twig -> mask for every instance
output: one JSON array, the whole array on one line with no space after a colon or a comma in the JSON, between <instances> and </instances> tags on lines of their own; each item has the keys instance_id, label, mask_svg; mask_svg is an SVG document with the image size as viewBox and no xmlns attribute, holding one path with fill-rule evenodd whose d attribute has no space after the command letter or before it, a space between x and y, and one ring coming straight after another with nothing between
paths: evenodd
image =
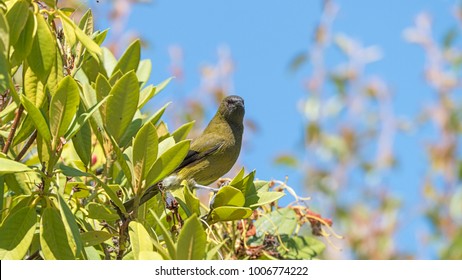
<instances>
[{"instance_id":1,"label":"twig","mask_svg":"<svg viewBox=\"0 0 462 280\"><path fill-rule=\"evenodd\" d=\"M21 103L17 111L15 118L11 127L11 129L4 147L3 148L2 152L5 154L7 153L12 142L14 137L15 132L18 126L21 116L23 112L24 108Z\"/></svg>"},{"instance_id":2,"label":"twig","mask_svg":"<svg viewBox=\"0 0 462 280\"><path fill-rule=\"evenodd\" d=\"M20 161L21 159L28 150L33 143L37 136L37 130L34 131L34 132L28 140L26 144L18 154L15 158L15 161Z\"/></svg>"}]
</instances>

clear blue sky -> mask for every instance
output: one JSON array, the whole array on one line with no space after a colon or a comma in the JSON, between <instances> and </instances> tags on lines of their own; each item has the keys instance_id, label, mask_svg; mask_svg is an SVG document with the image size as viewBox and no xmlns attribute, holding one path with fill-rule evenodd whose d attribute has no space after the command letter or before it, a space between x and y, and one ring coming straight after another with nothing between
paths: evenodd
<instances>
[{"instance_id":1,"label":"clear blue sky","mask_svg":"<svg viewBox=\"0 0 462 280\"><path fill-rule=\"evenodd\" d=\"M135 30L150 42L150 47L143 50L143 57L152 59L153 64L152 83L158 83L170 75L168 70L169 64L168 48L172 45L179 45L183 48L185 57L184 64L185 78L180 85L171 85L159 98L161 104L173 99L172 95L179 91L183 94L193 93L199 88L199 66L205 63L211 63L217 60L217 47L224 45L229 46L237 67L234 77L235 94L241 95L245 99L248 117L255 120L260 128L260 132L251 136L249 150L240 158L248 170L255 169L260 179L283 179L289 175L289 185L296 187L300 184L300 175L293 170L277 167L271 163L277 153L299 151L302 138L302 118L297 109L297 103L307 94L302 88L302 80L308 73L293 74L288 71L289 61L297 54L309 47L313 29L319 18L321 1L294 0L288 1L236 1L213 0L193 1L156 0L153 4L135 6L128 21L128 29ZM340 10L334 25L334 32L344 33L366 45L379 45L384 55L383 59L367 67L367 73L379 75L391 86L394 96L394 110L397 116L413 117L431 97L431 91L424 83L422 76L424 61L423 50L404 41L402 31L412 25L415 17L421 11L432 13L437 40L442 37L442 32L453 26L450 10L457 1L393 0L381 1L337 0ZM419 212L418 197L420 196L421 176L425 170L425 156L419 138L422 134L416 133L409 135L398 135L395 144L395 150L401 165L389 179L393 194L408 202L400 215L402 220L413 221ZM422 258L434 258L434 252L420 248L414 232L425 226L424 221L418 220L401 229L398 235L398 246L406 249ZM104 11L104 3L92 4L97 14ZM108 27L99 20L99 28Z\"/></svg>"}]
</instances>

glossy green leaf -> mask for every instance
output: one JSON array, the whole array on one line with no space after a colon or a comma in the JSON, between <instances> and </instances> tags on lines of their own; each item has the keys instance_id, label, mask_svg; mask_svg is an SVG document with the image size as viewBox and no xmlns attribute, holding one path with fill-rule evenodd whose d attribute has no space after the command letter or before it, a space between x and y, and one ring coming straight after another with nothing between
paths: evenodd
<instances>
[{"instance_id":1,"label":"glossy green leaf","mask_svg":"<svg viewBox=\"0 0 462 280\"><path fill-rule=\"evenodd\" d=\"M64 223L70 246L74 256L79 256L83 250L83 243L80 236L80 232L79 227L77 224L76 219L74 215L68 205L64 199L61 194L58 194L59 204L59 208L62 219Z\"/></svg>"},{"instance_id":2,"label":"glossy green leaf","mask_svg":"<svg viewBox=\"0 0 462 280\"><path fill-rule=\"evenodd\" d=\"M101 184L105 192L111 200L122 212L126 212L126 210L122 202L114 190L115 189L117 189L118 185L111 185Z\"/></svg>"},{"instance_id":3,"label":"glossy green leaf","mask_svg":"<svg viewBox=\"0 0 462 280\"><path fill-rule=\"evenodd\" d=\"M32 48L27 59L29 66L39 78L41 82L45 84L47 80L54 63L55 63L57 50L54 37L48 25L42 15L36 15L37 27L37 32L34 38Z\"/></svg>"},{"instance_id":4,"label":"glossy green leaf","mask_svg":"<svg viewBox=\"0 0 462 280\"><path fill-rule=\"evenodd\" d=\"M212 207L215 208L222 206L235 206L240 207L244 206L245 202L245 198L241 191L231 186L224 186L217 192L214 198L213 202Z\"/></svg>"},{"instance_id":5,"label":"glossy green leaf","mask_svg":"<svg viewBox=\"0 0 462 280\"><path fill-rule=\"evenodd\" d=\"M254 225L257 229L257 235L262 236L267 233L275 235L281 235L285 234L288 235L292 235L294 232L298 222L295 212L289 208L284 208L271 212L263 216L256 221Z\"/></svg>"},{"instance_id":6,"label":"glossy green leaf","mask_svg":"<svg viewBox=\"0 0 462 280\"><path fill-rule=\"evenodd\" d=\"M41 177L37 172L33 171L27 172L18 172L4 175L4 179L9 189L13 191L17 194L31 194L32 190L36 190L37 183L41 181Z\"/></svg>"},{"instance_id":7,"label":"glossy green leaf","mask_svg":"<svg viewBox=\"0 0 462 280\"><path fill-rule=\"evenodd\" d=\"M251 172L246 176L240 180L233 179L231 183L229 184L231 185L237 189L239 189L246 197L250 195L255 193L256 191L255 187L253 183L256 171L255 170Z\"/></svg>"},{"instance_id":8,"label":"glossy green leaf","mask_svg":"<svg viewBox=\"0 0 462 280\"><path fill-rule=\"evenodd\" d=\"M26 67L28 68L25 68L23 77L24 89L25 94L30 101L39 109L42 105L44 101L46 96L44 86L37 75L34 73L30 67Z\"/></svg>"},{"instance_id":9,"label":"glossy green leaf","mask_svg":"<svg viewBox=\"0 0 462 280\"><path fill-rule=\"evenodd\" d=\"M106 127L108 132L114 137L118 143L130 124L136 111L139 97L139 84L135 73L131 71L119 79L110 92L110 96L107 102L106 113Z\"/></svg>"},{"instance_id":10,"label":"glossy green leaf","mask_svg":"<svg viewBox=\"0 0 462 280\"><path fill-rule=\"evenodd\" d=\"M221 206L212 210L208 217L209 221L209 222L213 223L221 221L229 221L243 219L247 218L252 214L252 210L251 209L246 207L226 206Z\"/></svg>"},{"instance_id":11,"label":"glossy green leaf","mask_svg":"<svg viewBox=\"0 0 462 280\"><path fill-rule=\"evenodd\" d=\"M312 259L318 256L323 252L325 248L325 244L313 237L309 236L291 236L285 235L281 237L284 247L279 245L278 250L279 252L284 259L293 260L307 260Z\"/></svg>"},{"instance_id":12,"label":"glossy green leaf","mask_svg":"<svg viewBox=\"0 0 462 280\"><path fill-rule=\"evenodd\" d=\"M138 260L142 259L142 252L153 252L153 245L150 238L149 234L145 228L140 222L136 221L131 221L129 224L129 233L134 259Z\"/></svg>"},{"instance_id":13,"label":"glossy green leaf","mask_svg":"<svg viewBox=\"0 0 462 280\"><path fill-rule=\"evenodd\" d=\"M87 205L88 213L88 217L94 219L110 221L114 221L120 218L116 212L111 208L97 203L91 202Z\"/></svg>"},{"instance_id":14,"label":"glossy green leaf","mask_svg":"<svg viewBox=\"0 0 462 280\"><path fill-rule=\"evenodd\" d=\"M37 29L35 17L32 10L28 10L27 21L14 46L14 50L13 59L19 65L28 55L32 49L33 39L36 33Z\"/></svg>"},{"instance_id":15,"label":"glossy green leaf","mask_svg":"<svg viewBox=\"0 0 462 280\"><path fill-rule=\"evenodd\" d=\"M19 162L5 158L0 158L0 176L6 174L20 172L32 171L30 168L23 164Z\"/></svg>"},{"instance_id":16,"label":"glossy green leaf","mask_svg":"<svg viewBox=\"0 0 462 280\"><path fill-rule=\"evenodd\" d=\"M90 126L88 122L84 122L83 124L76 124L79 128L72 138L72 143L75 150L81 160L85 166L89 166L91 160L92 152L92 137L91 130ZM83 106L81 105L78 113L81 117L83 115L82 110ZM66 134L66 140L68 137Z\"/></svg>"},{"instance_id":17,"label":"glossy green leaf","mask_svg":"<svg viewBox=\"0 0 462 280\"><path fill-rule=\"evenodd\" d=\"M34 232L36 228L37 218L35 207L23 207L6 218L0 227L0 260L18 260L23 258L27 252L32 242Z\"/></svg>"},{"instance_id":18,"label":"glossy green leaf","mask_svg":"<svg viewBox=\"0 0 462 280\"><path fill-rule=\"evenodd\" d=\"M163 237L165 244L166 247L168 251L168 256L172 259L176 259L177 250L175 244L172 239L171 237L171 233L166 229L164 225L155 212L151 209L150 208L150 213L151 213L156 223L156 224L159 228Z\"/></svg>"},{"instance_id":19,"label":"glossy green leaf","mask_svg":"<svg viewBox=\"0 0 462 280\"><path fill-rule=\"evenodd\" d=\"M189 140L183 140L173 146L160 155L149 172L146 178L147 185L151 185L157 182L165 177L175 170L181 163L187 154L189 150L190 142Z\"/></svg>"},{"instance_id":20,"label":"glossy green leaf","mask_svg":"<svg viewBox=\"0 0 462 280\"><path fill-rule=\"evenodd\" d=\"M113 236L113 235L108 232L104 231L88 231L90 232L85 232L81 233L81 238L85 247L94 246L100 244L109 239Z\"/></svg>"},{"instance_id":21,"label":"glossy green leaf","mask_svg":"<svg viewBox=\"0 0 462 280\"><path fill-rule=\"evenodd\" d=\"M151 73L152 68L152 64L150 59L143 59L145 60L141 60L138 67L136 71L137 76L140 83L144 84L149 80Z\"/></svg>"},{"instance_id":22,"label":"glossy green leaf","mask_svg":"<svg viewBox=\"0 0 462 280\"><path fill-rule=\"evenodd\" d=\"M76 33L75 35L74 25L69 24L68 21L64 20L62 21L62 25L66 42L69 47L73 47L76 44L77 40Z\"/></svg>"},{"instance_id":23,"label":"glossy green leaf","mask_svg":"<svg viewBox=\"0 0 462 280\"><path fill-rule=\"evenodd\" d=\"M63 222L59 212L56 208L46 207L43 211L41 219L40 236L40 242L42 250L43 255L46 260L66 260L75 259L75 257L70 246L70 242Z\"/></svg>"},{"instance_id":24,"label":"glossy green leaf","mask_svg":"<svg viewBox=\"0 0 462 280\"><path fill-rule=\"evenodd\" d=\"M191 121L191 122L184 124L177 129L173 132L171 134L176 142L178 142L186 139L195 122L196 121Z\"/></svg>"},{"instance_id":25,"label":"glossy green leaf","mask_svg":"<svg viewBox=\"0 0 462 280\"><path fill-rule=\"evenodd\" d=\"M71 20L65 13L60 10L57 10L58 13L62 21L64 22L73 28L76 36L79 41L84 45L86 49L94 59L99 62L102 55L102 51L99 45L94 41Z\"/></svg>"},{"instance_id":26,"label":"glossy green leaf","mask_svg":"<svg viewBox=\"0 0 462 280\"><path fill-rule=\"evenodd\" d=\"M185 207L187 207L188 208L184 211L186 212L187 210L187 215L190 216L193 214L200 215L200 201L191 191L189 187L186 182L185 180L183 183L182 181L183 189L183 194L185 202Z\"/></svg>"},{"instance_id":27,"label":"glossy green leaf","mask_svg":"<svg viewBox=\"0 0 462 280\"><path fill-rule=\"evenodd\" d=\"M84 182L67 182L65 187L64 192L69 195L71 195L76 198L84 198L89 196L90 194L90 189L86 186Z\"/></svg>"},{"instance_id":28,"label":"glossy green leaf","mask_svg":"<svg viewBox=\"0 0 462 280\"><path fill-rule=\"evenodd\" d=\"M259 206L271 203L278 200L284 196L286 195L282 192L258 192L258 193L250 195L245 198L245 206L247 206L253 209Z\"/></svg>"},{"instance_id":29,"label":"glossy green leaf","mask_svg":"<svg viewBox=\"0 0 462 280\"><path fill-rule=\"evenodd\" d=\"M141 43L139 39L133 42L126 50L116 65L113 71L113 73L115 73L120 70L123 74L125 74L131 71L137 71L140 60L141 47Z\"/></svg>"},{"instance_id":30,"label":"glossy green leaf","mask_svg":"<svg viewBox=\"0 0 462 280\"><path fill-rule=\"evenodd\" d=\"M66 76L59 84L56 93L52 98L50 104L50 127L51 133L54 139L54 143L58 142L60 137L64 136L70 125L73 119L76 115L80 100L80 95L78 86L75 80L70 76Z\"/></svg>"},{"instance_id":31,"label":"glossy green leaf","mask_svg":"<svg viewBox=\"0 0 462 280\"><path fill-rule=\"evenodd\" d=\"M182 228L178 237L176 259L181 260L199 260L204 259L205 255L206 239L206 234L204 229L199 219L196 214L194 214L186 220Z\"/></svg>"},{"instance_id":32,"label":"glossy green leaf","mask_svg":"<svg viewBox=\"0 0 462 280\"><path fill-rule=\"evenodd\" d=\"M9 88L11 84L10 82L11 78L8 70L9 68L9 64L4 54L2 53L0 53L0 90L1 92L5 92Z\"/></svg>"},{"instance_id":33,"label":"glossy green leaf","mask_svg":"<svg viewBox=\"0 0 462 280\"><path fill-rule=\"evenodd\" d=\"M20 95L20 99L28 114L31 118L34 123L35 127L40 135L41 135L46 142L50 142L51 140L51 135L47 122L41 112L26 96L22 95Z\"/></svg>"},{"instance_id":34,"label":"glossy green leaf","mask_svg":"<svg viewBox=\"0 0 462 280\"><path fill-rule=\"evenodd\" d=\"M8 11L6 15L7 20L10 28L10 41L11 45L15 45L15 44L19 37L27 21L27 16L23 16L28 14L30 3L25 0L17 0L13 5Z\"/></svg>"},{"instance_id":35,"label":"glossy green leaf","mask_svg":"<svg viewBox=\"0 0 462 280\"><path fill-rule=\"evenodd\" d=\"M172 102L170 102L166 104L150 117L146 120L146 123L153 123L151 124L156 125L162 116L166 109L171 103Z\"/></svg>"},{"instance_id":36,"label":"glossy green leaf","mask_svg":"<svg viewBox=\"0 0 462 280\"><path fill-rule=\"evenodd\" d=\"M49 74L47 82L47 88L52 96L55 95L58 88L64 77L63 69L64 69L62 58L59 52L57 52L56 55L54 62Z\"/></svg>"},{"instance_id":37,"label":"glossy green leaf","mask_svg":"<svg viewBox=\"0 0 462 280\"><path fill-rule=\"evenodd\" d=\"M1 55L2 53L5 58L8 56L8 52L10 45L10 39L8 22L6 17L4 13L0 12L0 53Z\"/></svg>"},{"instance_id":38,"label":"glossy green leaf","mask_svg":"<svg viewBox=\"0 0 462 280\"><path fill-rule=\"evenodd\" d=\"M112 88L109 82L105 76L101 74L99 74L96 79L96 84L95 88L96 96L97 101L101 101L103 99L108 96ZM99 109L102 118L105 119L106 115L106 104L103 104Z\"/></svg>"},{"instance_id":39,"label":"glossy green leaf","mask_svg":"<svg viewBox=\"0 0 462 280\"><path fill-rule=\"evenodd\" d=\"M137 134L134 140L133 147L133 156L134 174L136 179L140 182L145 178L147 173L151 168L157 158L158 148L158 141L157 132L155 126L149 123L141 128Z\"/></svg>"}]
</instances>

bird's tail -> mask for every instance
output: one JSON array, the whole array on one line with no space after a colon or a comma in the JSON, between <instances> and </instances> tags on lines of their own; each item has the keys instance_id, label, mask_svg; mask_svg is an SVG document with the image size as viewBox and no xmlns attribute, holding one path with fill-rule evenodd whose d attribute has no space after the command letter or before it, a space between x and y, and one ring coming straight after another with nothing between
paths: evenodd
<instances>
[{"instance_id":1,"label":"bird's tail","mask_svg":"<svg viewBox=\"0 0 462 280\"><path fill-rule=\"evenodd\" d=\"M151 186L145 191L140 200L139 205L141 205L145 203L153 197L158 194L160 190L159 187L158 183L155 184ZM133 211L134 203L134 199L132 198L124 203L124 206L127 212L128 213L132 211Z\"/></svg>"}]
</instances>

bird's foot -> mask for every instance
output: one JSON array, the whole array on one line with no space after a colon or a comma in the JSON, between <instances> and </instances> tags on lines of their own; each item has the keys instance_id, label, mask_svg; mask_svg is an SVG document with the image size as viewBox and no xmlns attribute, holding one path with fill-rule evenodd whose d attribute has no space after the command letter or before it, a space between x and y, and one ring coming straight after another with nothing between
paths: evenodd
<instances>
[{"instance_id":1,"label":"bird's foot","mask_svg":"<svg viewBox=\"0 0 462 280\"><path fill-rule=\"evenodd\" d=\"M210 191L214 193L218 192L219 189L214 188L206 186L201 185L196 183L197 184L195 184L191 187L199 189L204 189Z\"/></svg>"}]
</instances>

